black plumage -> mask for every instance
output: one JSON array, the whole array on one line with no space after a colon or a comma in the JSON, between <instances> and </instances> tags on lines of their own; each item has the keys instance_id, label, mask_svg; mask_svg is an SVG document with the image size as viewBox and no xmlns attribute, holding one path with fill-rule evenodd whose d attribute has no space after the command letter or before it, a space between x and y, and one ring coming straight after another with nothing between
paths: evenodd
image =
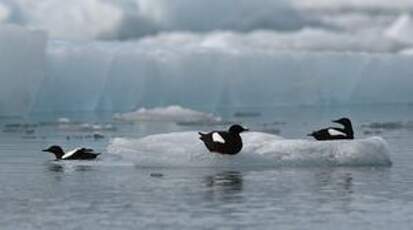
<instances>
[{"instance_id":1,"label":"black plumage","mask_svg":"<svg viewBox=\"0 0 413 230\"><path fill-rule=\"evenodd\" d=\"M85 148L77 148L73 150L66 153L63 150L60 146L56 145L52 146L47 149L41 150L44 152L49 152L54 154L56 158L56 160L88 160L95 159L101 153L95 153L93 149Z\"/></svg>"},{"instance_id":2,"label":"black plumage","mask_svg":"<svg viewBox=\"0 0 413 230\"><path fill-rule=\"evenodd\" d=\"M337 140L350 139L354 139L354 134L351 121L347 118L342 118L337 120L331 121L342 125L343 125L343 128L333 127L322 129L315 131L307 135L313 137L317 140L321 141L328 140Z\"/></svg>"},{"instance_id":3,"label":"black plumage","mask_svg":"<svg viewBox=\"0 0 413 230\"><path fill-rule=\"evenodd\" d=\"M212 152L229 155L234 155L240 152L243 146L242 141L240 133L249 130L239 125L232 125L228 131L214 131L207 133L203 133L199 132L200 136L200 140L202 140L209 151Z\"/></svg>"}]
</instances>

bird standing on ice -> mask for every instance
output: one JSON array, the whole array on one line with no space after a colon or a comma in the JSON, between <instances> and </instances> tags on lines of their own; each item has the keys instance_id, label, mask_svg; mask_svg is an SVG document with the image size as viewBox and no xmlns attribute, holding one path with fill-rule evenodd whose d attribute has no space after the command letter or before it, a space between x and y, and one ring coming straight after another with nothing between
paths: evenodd
<instances>
[{"instance_id":1,"label":"bird standing on ice","mask_svg":"<svg viewBox=\"0 0 413 230\"><path fill-rule=\"evenodd\" d=\"M240 134L241 133L249 130L239 125L232 125L228 131L213 131L209 133L203 133L199 132L200 138L204 143L207 148L210 152L214 152L222 154L230 155L234 155L240 152L243 146L242 141Z\"/></svg>"},{"instance_id":2,"label":"bird standing on ice","mask_svg":"<svg viewBox=\"0 0 413 230\"><path fill-rule=\"evenodd\" d=\"M342 118L337 120L331 121L340 124L344 126L344 128L340 128L332 127L327 128L316 131L307 135L313 137L317 140L321 141L328 140L353 139L354 139L354 134L351 121L347 118Z\"/></svg>"},{"instance_id":3,"label":"bird standing on ice","mask_svg":"<svg viewBox=\"0 0 413 230\"><path fill-rule=\"evenodd\" d=\"M44 152L48 152L52 153L56 156L56 160L88 160L95 159L101 153L95 153L93 149L81 148L77 148L73 150L66 153L63 150L60 146L56 145L52 146L47 149L41 150Z\"/></svg>"}]
</instances>

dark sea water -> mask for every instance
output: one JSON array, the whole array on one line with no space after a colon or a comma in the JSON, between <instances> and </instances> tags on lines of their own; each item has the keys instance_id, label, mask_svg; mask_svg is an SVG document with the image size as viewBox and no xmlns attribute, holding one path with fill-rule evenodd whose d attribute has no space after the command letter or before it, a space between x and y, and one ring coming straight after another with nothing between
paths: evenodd
<instances>
[{"instance_id":1,"label":"dark sea water","mask_svg":"<svg viewBox=\"0 0 413 230\"><path fill-rule=\"evenodd\" d=\"M173 123L143 122L133 124L114 122L109 114L96 113L56 114L37 114L24 118L1 118L0 153L0 229L202 229L410 229L413 224L413 122L413 106L403 105L382 105L378 106L359 106L328 108L303 107L297 108L259 108L219 109L215 112L227 120L245 123L250 129L278 134L287 138L302 138L313 129L331 125L330 120L343 116L352 117L357 138L372 136L381 136L389 143L393 165L388 167L290 167L241 169L233 168L157 168L138 167L106 151L109 141L115 137L137 138L152 134L176 131L218 129L227 127L181 126ZM79 146L91 147L103 153L98 160L89 162L54 162L52 156L39 150L54 144L60 144L66 149ZM55 123L59 117L68 117L71 123ZM248 112L250 116L232 116L237 112ZM95 133L103 134L104 138L94 138ZM94 127L85 123L98 125Z\"/></svg>"}]
</instances>

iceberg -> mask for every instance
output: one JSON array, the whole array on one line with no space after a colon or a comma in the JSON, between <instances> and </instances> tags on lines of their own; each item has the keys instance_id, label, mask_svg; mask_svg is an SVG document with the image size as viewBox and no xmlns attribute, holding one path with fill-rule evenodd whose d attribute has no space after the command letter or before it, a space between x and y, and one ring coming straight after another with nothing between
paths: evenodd
<instances>
[{"instance_id":1,"label":"iceberg","mask_svg":"<svg viewBox=\"0 0 413 230\"><path fill-rule=\"evenodd\" d=\"M129 121L156 121L192 123L215 123L223 121L221 118L208 113L201 112L175 105L172 106L164 107L158 107L150 109L142 108L138 109L137 111L120 114L119 113L114 115L114 119L118 120Z\"/></svg>"},{"instance_id":2,"label":"iceberg","mask_svg":"<svg viewBox=\"0 0 413 230\"><path fill-rule=\"evenodd\" d=\"M33 31L13 26L4 26L0 31L0 49L2 56L0 64L0 77L3 83L0 89L0 115L12 114L19 115L50 112L106 111L116 113L125 113L142 107L151 108L178 105L200 111L214 112L220 108L284 106L334 106L359 104L363 105L401 103L408 104L413 102L411 91L413 69L411 68L413 61L409 55L383 53L343 52L347 50L380 49L398 49L397 43L386 43L393 39L382 41L384 45L375 46L373 42L348 41L348 43L336 43L335 35L331 37L318 30L304 30L292 33L298 39L282 48L283 41L289 40L285 34L269 31L257 31L249 33L240 33L221 31L202 34L187 32L165 33L135 41L121 42L82 42L50 40L46 47L47 37L44 32ZM347 40L345 35L342 40Z\"/></svg>"},{"instance_id":3,"label":"iceberg","mask_svg":"<svg viewBox=\"0 0 413 230\"><path fill-rule=\"evenodd\" d=\"M182 33L170 33L133 42L116 43L112 42L104 43L96 42L81 44L52 43L48 50L48 76L41 93L37 95L37 104L32 112L56 110L105 111L126 112L143 107L158 107L178 104L184 107L207 111L215 111L218 107L291 106L311 105L320 106L361 104L408 103L413 102L411 91L413 70L411 67L413 60L407 55L353 53L289 51L261 45L273 38L264 34L231 35L217 34L197 35ZM76 94L71 93L76 89Z\"/></svg>"},{"instance_id":4,"label":"iceberg","mask_svg":"<svg viewBox=\"0 0 413 230\"><path fill-rule=\"evenodd\" d=\"M107 149L109 153L115 154L121 157L125 160L133 162L136 166L143 167L226 167L249 168L276 167L287 166L291 167L340 166L391 166L391 161L389 151L386 141L379 137L374 137L363 139L348 141L329 141L321 142L305 140L288 140L276 135L258 132L249 132L242 135L244 146L242 151L238 154L234 156L221 155L209 152L198 138L198 132L175 132L172 133L153 135L138 139L116 138L112 140Z\"/></svg>"},{"instance_id":5,"label":"iceberg","mask_svg":"<svg viewBox=\"0 0 413 230\"><path fill-rule=\"evenodd\" d=\"M6 25L0 27L0 78L1 82L0 87L0 115L7 116L16 116L25 115L29 113L35 103L37 93L40 89L45 77L46 69L46 51L47 36L44 32L28 30L18 26Z\"/></svg>"}]
</instances>

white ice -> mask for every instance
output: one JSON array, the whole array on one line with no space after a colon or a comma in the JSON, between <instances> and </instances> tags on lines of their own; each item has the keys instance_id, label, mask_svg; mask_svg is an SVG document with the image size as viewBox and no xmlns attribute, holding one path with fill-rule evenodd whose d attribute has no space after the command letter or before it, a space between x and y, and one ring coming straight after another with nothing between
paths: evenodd
<instances>
[{"instance_id":1,"label":"white ice","mask_svg":"<svg viewBox=\"0 0 413 230\"><path fill-rule=\"evenodd\" d=\"M51 43L48 50L48 74L42 90L37 96L37 104L33 111L76 110L97 111L101 110L127 112L142 107L150 108L178 104L184 107L205 111L213 111L218 107L238 106L309 105L333 105L395 103L411 103L413 99L411 92L413 69L411 68L413 61L410 57L403 55L325 52L313 52L282 50L272 46L277 41L272 32L259 32L250 34L217 33L198 35L188 33L171 33L143 39L136 42L71 44L59 42Z\"/></svg>"},{"instance_id":2,"label":"white ice","mask_svg":"<svg viewBox=\"0 0 413 230\"><path fill-rule=\"evenodd\" d=\"M370 104L385 103L412 103L411 85L413 85L413 61L409 55L412 46L409 42L412 24L409 16L403 15L388 24L384 29L369 33L357 31L353 33L310 27L287 32L268 30L241 31L166 32L132 41L123 42L73 41L49 40L48 45L45 33L14 26L1 26L0 33L1 68L0 115L66 111L108 111L125 113L142 107L151 108L178 104L186 108L210 112L223 107L328 105Z\"/></svg>"},{"instance_id":3,"label":"white ice","mask_svg":"<svg viewBox=\"0 0 413 230\"><path fill-rule=\"evenodd\" d=\"M242 135L244 146L242 151L238 154L234 156L221 155L208 152L204 145L198 138L198 132L174 132L176 133L161 134L149 136L141 139L135 139L117 138L113 139L107 149L109 153L112 153L122 157L125 160L133 162L140 167L250 167L254 168L288 166L390 166L391 162L388 147L386 141L379 137L374 137L363 139L348 141L329 141L321 142L306 140L288 140L278 136L259 132L249 132Z\"/></svg>"},{"instance_id":4,"label":"white ice","mask_svg":"<svg viewBox=\"0 0 413 230\"><path fill-rule=\"evenodd\" d=\"M274 32L263 31L244 34L221 32L208 33L203 35L190 33L170 33L129 42L80 42L50 41L45 58L44 34L21 29L0 33L0 47L8 52L2 52L1 71L7 71L0 76L2 82L0 114L11 112L26 113L68 111L102 111L127 112L142 107L151 108L178 104L184 107L202 111L213 111L219 107L267 106L334 105L392 103L412 103L411 86L413 82L413 61L409 56L377 53L337 52L314 50L310 52L303 50L305 46L316 48L323 42L306 43L298 49L279 50L277 36ZM15 98L11 104L9 98Z\"/></svg>"},{"instance_id":5,"label":"white ice","mask_svg":"<svg viewBox=\"0 0 413 230\"><path fill-rule=\"evenodd\" d=\"M212 114L193 110L188 108L184 108L180 106L176 105L171 105L173 106L150 108L152 109L142 108L138 109L137 111L120 114L115 114L114 119L126 121L154 121L177 122L210 123L214 123L219 122L223 119Z\"/></svg>"}]
</instances>

